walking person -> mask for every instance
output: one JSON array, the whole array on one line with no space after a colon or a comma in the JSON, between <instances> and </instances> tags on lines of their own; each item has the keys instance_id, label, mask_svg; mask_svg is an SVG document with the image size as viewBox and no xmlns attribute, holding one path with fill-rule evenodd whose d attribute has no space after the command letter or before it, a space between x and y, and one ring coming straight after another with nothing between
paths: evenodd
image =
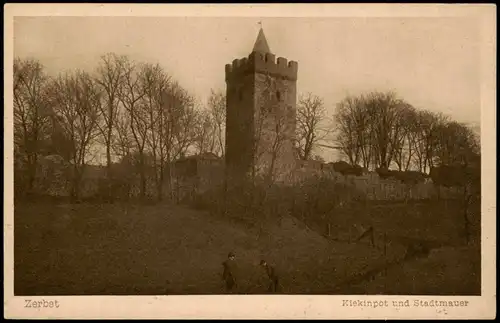
<instances>
[{"instance_id":1,"label":"walking person","mask_svg":"<svg viewBox=\"0 0 500 323\"><path fill-rule=\"evenodd\" d=\"M232 251L228 254L228 258L227 260L223 262L223 271L222 278L225 283L225 288L227 293L233 293L237 286L236 275L237 277L237 268L235 259L235 255Z\"/></svg>"},{"instance_id":2,"label":"walking person","mask_svg":"<svg viewBox=\"0 0 500 323\"><path fill-rule=\"evenodd\" d=\"M268 292L273 293L274 293L278 292L279 282L279 278L276 271L275 267L268 264L265 260L261 260L260 264L264 269L269 279L269 283Z\"/></svg>"}]
</instances>

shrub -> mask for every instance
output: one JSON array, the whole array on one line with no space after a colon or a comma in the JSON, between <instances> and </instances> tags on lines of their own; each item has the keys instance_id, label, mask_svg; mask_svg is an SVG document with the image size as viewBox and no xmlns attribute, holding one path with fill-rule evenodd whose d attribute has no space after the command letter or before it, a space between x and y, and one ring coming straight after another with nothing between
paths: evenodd
<instances>
[{"instance_id":1,"label":"shrub","mask_svg":"<svg viewBox=\"0 0 500 323\"><path fill-rule=\"evenodd\" d=\"M323 224L329 221L336 208L346 206L354 201L359 202L367 199L364 195L350 186L338 183L325 177L318 176L306 179L293 185L270 184L263 181L249 182L249 181L226 187L221 185L196 196L192 204L197 208L206 210L213 214L217 214L251 223L256 223L279 219L285 216L292 216L305 222Z\"/></svg>"},{"instance_id":2,"label":"shrub","mask_svg":"<svg viewBox=\"0 0 500 323\"><path fill-rule=\"evenodd\" d=\"M434 183L447 187L458 186L463 186L468 183L472 183L476 184L480 183L481 174L480 172L480 168L468 167L460 165L441 165L441 166L432 168L430 174L431 177Z\"/></svg>"},{"instance_id":3,"label":"shrub","mask_svg":"<svg viewBox=\"0 0 500 323\"><path fill-rule=\"evenodd\" d=\"M376 171L380 178L385 179L389 178L393 178L402 182L406 184L415 184L422 183L428 175L420 172L414 171L404 171L390 170L382 168L377 168Z\"/></svg>"}]
</instances>

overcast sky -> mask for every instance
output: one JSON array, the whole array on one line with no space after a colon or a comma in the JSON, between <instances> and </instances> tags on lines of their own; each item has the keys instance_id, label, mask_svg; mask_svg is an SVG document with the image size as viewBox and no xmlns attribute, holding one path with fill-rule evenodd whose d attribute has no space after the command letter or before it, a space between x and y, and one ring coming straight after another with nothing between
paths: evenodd
<instances>
[{"instance_id":1,"label":"overcast sky","mask_svg":"<svg viewBox=\"0 0 500 323\"><path fill-rule=\"evenodd\" d=\"M479 29L476 21L470 18L234 18L118 17L16 17L14 21L14 55L20 57L32 57L40 59L51 75L66 69L81 68L89 70L95 67L100 55L109 52L129 55L132 59L161 64L168 72L201 101L206 101L211 89L225 90L224 65L250 54L259 29L258 21L261 20L271 50L277 57L281 56L299 62L298 93L311 92L323 98L331 114L336 103L348 94L356 94L370 90L394 91L418 108L444 112L457 120L480 124L480 92Z\"/></svg>"}]
</instances>

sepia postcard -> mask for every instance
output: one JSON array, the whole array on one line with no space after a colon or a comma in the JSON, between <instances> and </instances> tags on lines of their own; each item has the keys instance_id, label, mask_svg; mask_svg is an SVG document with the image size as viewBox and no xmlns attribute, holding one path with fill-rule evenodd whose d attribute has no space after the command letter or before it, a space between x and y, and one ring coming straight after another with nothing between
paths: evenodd
<instances>
[{"instance_id":1,"label":"sepia postcard","mask_svg":"<svg viewBox=\"0 0 500 323\"><path fill-rule=\"evenodd\" d=\"M4 6L4 306L5 318L158 319L495 319L496 313L496 15L495 5L441 4L8 4Z\"/></svg>"}]
</instances>

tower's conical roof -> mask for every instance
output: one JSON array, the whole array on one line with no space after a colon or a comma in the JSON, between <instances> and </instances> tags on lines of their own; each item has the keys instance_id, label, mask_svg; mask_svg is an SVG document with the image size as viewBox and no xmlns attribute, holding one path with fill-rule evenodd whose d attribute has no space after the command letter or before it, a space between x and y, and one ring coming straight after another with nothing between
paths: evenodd
<instances>
[{"instance_id":1,"label":"tower's conical roof","mask_svg":"<svg viewBox=\"0 0 500 323\"><path fill-rule=\"evenodd\" d=\"M270 53L271 52L262 28L261 28L258 35L255 43L253 48L253 52L268 53Z\"/></svg>"}]
</instances>

